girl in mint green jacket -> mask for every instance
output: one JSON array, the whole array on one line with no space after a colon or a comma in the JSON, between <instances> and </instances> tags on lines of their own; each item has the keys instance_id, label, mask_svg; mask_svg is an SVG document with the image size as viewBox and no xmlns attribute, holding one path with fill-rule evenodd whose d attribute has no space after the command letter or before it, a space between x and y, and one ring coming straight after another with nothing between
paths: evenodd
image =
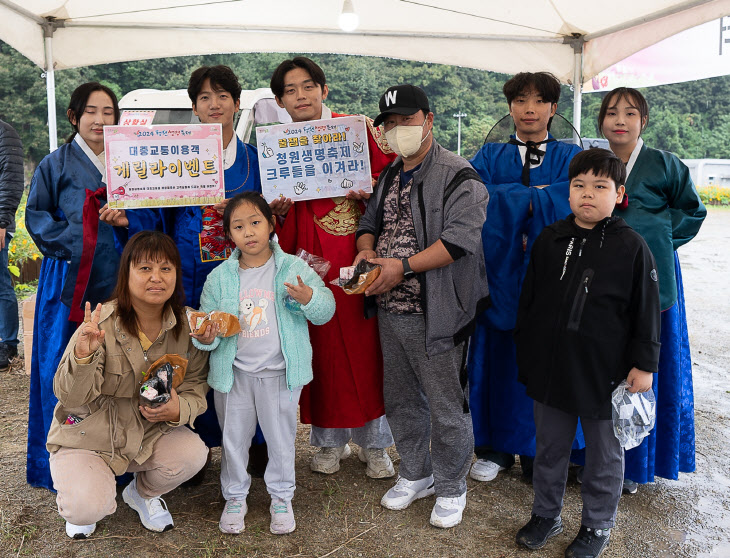
<instances>
[{"instance_id":1,"label":"girl in mint green jacket","mask_svg":"<svg viewBox=\"0 0 730 558\"><path fill-rule=\"evenodd\" d=\"M224 232L237 245L230 258L209 274L201 295L201 312L222 311L239 316L242 332L235 337L217 338L217 325L209 326L203 334L193 335L195 347L211 352L208 384L213 388L216 411L222 432L221 486L226 503L218 526L224 533L239 534L245 529L246 500L251 482L247 469L249 447L258 421L268 445L269 460L264 477L271 499L271 533L287 534L296 528L291 501L295 487L294 467L297 406L302 386L312 381L312 355L307 320L318 326L330 320L335 310L334 297L318 275L300 258L284 253L275 241L271 240L275 221L268 204L258 193L245 192L229 200L223 216ZM285 302L289 296L296 303Z\"/></svg>"}]
</instances>

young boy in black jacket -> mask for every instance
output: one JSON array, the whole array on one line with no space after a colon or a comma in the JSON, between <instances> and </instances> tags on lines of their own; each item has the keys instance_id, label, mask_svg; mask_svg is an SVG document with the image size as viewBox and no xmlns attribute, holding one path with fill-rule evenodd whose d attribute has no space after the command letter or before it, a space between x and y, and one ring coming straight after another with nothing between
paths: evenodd
<instances>
[{"instance_id":1,"label":"young boy in black jacket","mask_svg":"<svg viewBox=\"0 0 730 558\"><path fill-rule=\"evenodd\" d=\"M545 228L535 242L521 294L515 336L520 380L533 400L537 439L533 478L534 496L531 520L517 533L517 543L533 550L543 547L549 538L562 532L561 512L572 444L579 416L586 441L586 459L582 488L583 509L581 529L565 552L566 557L598 557L607 546L615 518L623 484L624 453L612 429L611 392L626 378L632 392L649 390L658 367L660 328L659 292L654 258L642 237L611 212L623 200L626 171L623 162L607 149L591 149L574 156L569 167L571 216Z\"/></svg>"}]
</instances>

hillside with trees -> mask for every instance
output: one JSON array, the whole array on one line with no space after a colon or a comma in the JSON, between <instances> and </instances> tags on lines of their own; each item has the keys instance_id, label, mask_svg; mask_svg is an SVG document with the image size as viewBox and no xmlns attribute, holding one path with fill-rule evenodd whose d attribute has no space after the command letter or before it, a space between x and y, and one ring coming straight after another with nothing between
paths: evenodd
<instances>
[{"instance_id":1,"label":"hillside with trees","mask_svg":"<svg viewBox=\"0 0 730 558\"><path fill-rule=\"evenodd\" d=\"M391 85L408 82L418 85L427 92L435 115L435 138L447 148L457 150L457 119L452 116L460 111L468 114L462 121L462 156L471 157L481 144L491 127L508 112L501 88L507 75L460 67L381 58L339 55L311 55L325 69L330 89L328 105L337 112L365 114L374 117L378 112L378 98ZM684 158L730 158L730 75L700 81L643 89L650 106L650 122L644 137L649 145L671 151ZM183 57L138 61L56 71L56 93L59 143L70 134L71 129L65 117L68 100L74 88L85 81L97 80L110 87L119 97L132 90L142 88L171 89L186 87L190 72L202 64L228 64L237 73L244 88L251 89L268 86L270 75L278 63L292 54L257 53ZM12 124L21 135L25 148L27 168L32 169L48 152L48 138L45 82L43 71L6 44L0 43L0 118ZM583 95L582 130L584 137L597 137L596 119L603 94L592 93ZM572 121L572 90L565 85L558 111Z\"/></svg>"}]
</instances>

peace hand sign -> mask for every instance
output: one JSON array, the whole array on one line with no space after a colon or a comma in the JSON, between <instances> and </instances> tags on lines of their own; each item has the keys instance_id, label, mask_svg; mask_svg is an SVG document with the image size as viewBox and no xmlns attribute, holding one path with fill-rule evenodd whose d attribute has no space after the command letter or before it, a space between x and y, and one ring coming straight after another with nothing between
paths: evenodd
<instances>
[{"instance_id":1,"label":"peace hand sign","mask_svg":"<svg viewBox=\"0 0 730 558\"><path fill-rule=\"evenodd\" d=\"M102 305L98 303L92 314L90 303L86 301L84 322L81 326L79 335L74 348L74 356L78 359L82 359L94 354L104 339L105 332L99 329L99 322Z\"/></svg>"}]
</instances>

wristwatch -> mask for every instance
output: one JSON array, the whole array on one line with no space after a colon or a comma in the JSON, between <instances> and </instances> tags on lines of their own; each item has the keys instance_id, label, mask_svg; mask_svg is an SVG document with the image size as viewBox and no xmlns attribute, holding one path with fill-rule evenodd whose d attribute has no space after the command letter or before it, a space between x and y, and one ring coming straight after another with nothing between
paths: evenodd
<instances>
[{"instance_id":1,"label":"wristwatch","mask_svg":"<svg viewBox=\"0 0 730 558\"><path fill-rule=\"evenodd\" d=\"M403 268L403 273L404 279L407 279L415 275L415 273L411 268L408 261L408 258L402 258L401 260Z\"/></svg>"}]
</instances>

